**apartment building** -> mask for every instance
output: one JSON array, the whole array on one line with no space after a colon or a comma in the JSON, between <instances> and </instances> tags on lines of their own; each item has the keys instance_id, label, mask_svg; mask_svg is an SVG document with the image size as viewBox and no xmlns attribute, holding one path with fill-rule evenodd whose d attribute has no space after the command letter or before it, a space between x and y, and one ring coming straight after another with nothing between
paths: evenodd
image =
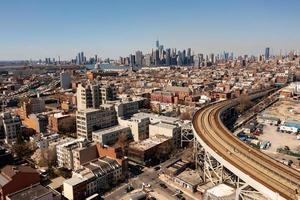
<instances>
[{"instance_id":1,"label":"apartment building","mask_svg":"<svg viewBox=\"0 0 300 200\"><path fill-rule=\"evenodd\" d=\"M11 115L11 113L7 112L1 114L2 122L4 133L5 138L4 136L5 143L12 144L10 143L15 142L18 134L21 134L21 121L19 117Z\"/></svg>"},{"instance_id":2,"label":"apartment building","mask_svg":"<svg viewBox=\"0 0 300 200\"><path fill-rule=\"evenodd\" d=\"M117 120L116 111L115 111L113 106L105 104L100 106L100 109L93 109L77 110L76 114L77 136L87 138L88 140L92 140L92 133L93 131L101 129L110 127L115 125L118 123Z\"/></svg>"},{"instance_id":3,"label":"apartment building","mask_svg":"<svg viewBox=\"0 0 300 200\"><path fill-rule=\"evenodd\" d=\"M129 119L125 119L119 118L118 120L120 125L124 126L128 126L131 130L131 131L134 141L138 141L146 139L149 137L149 128L150 120L148 116L144 116L140 115L142 116L134 116Z\"/></svg>"},{"instance_id":4,"label":"apartment building","mask_svg":"<svg viewBox=\"0 0 300 200\"><path fill-rule=\"evenodd\" d=\"M50 129L55 132L59 132L70 131L75 130L75 116L62 114L63 113L56 113L54 114L53 114L48 117L48 121L49 129Z\"/></svg>"},{"instance_id":5,"label":"apartment building","mask_svg":"<svg viewBox=\"0 0 300 200\"><path fill-rule=\"evenodd\" d=\"M78 84L77 89L76 96L77 94L77 109L80 110L84 110L88 108L95 108L93 109L100 108L98 107L102 104L101 97L100 86L99 84L95 84L89 83L85 85L81 84Z\"/></svg>"},{"instance_id":6,"label":"apartment building","mask_svg":"<svg viewBox=\"0 0 300 200\"><path fill-rule=\"evenodd\" d=\"M117 99L117 87L116 89L115 85L111 84L110 85L102 86L100 89L101 95L101 99L103 104L107 103L107 101L113 101Z\"/></svg>"},{"instance_id":7,"label":"apartment building","mask_svg":"<svg viewBox=\"0 0 300 200\"><path fill-rule=\"evenodd\" d=\"M67 199L74 200L78 200L83 199L96 193L100 193L102 189L103 190L109 189L112 184L116 183L123 178L122 166L115 160L109 157L104 157L98 158L91 161L82 165L80 169L73 172L72 178L66 180L63 184L63 194Z\"/></svg>"},{"instance_id":8,"label":"apartment building","mask_svg":"<svg viewBox=\"0 0 300 200\"><path fill-rule=\"evenodd\" d=\"M181 137L181 127L178 125L171 124L165 123L157 123L149 125L149 137L152 137L158 135L163 135L169 137L173 139L173 143L175 147L180 147Z\"/></svg>"},{"instance_id":9,"label":"apartment building","mask_svg":"<svg viewBox=\"0 0 300 200\"><path fill-rule=\"evenodd\" d=\"M56 146L57 160L58 166L70 169L76 169L80 168L80 165L98 157L98 154L97 149L95 143L92 143L83 138L73 140Z\"/></svg>"},{"instance_id":10,"label":"apartment building","mask_svg":"<svg viewBox=\"0 0 300 200\"><path fill-rule=\"evenodd\" d=\"M86 84L78 84L77 89L77 109L79 110L83 110L88 108L92 108L96 109L100 107L101 104L105 104L108 101L112 101L116 99L116 87L113 85L102 86L98 83L93 83L89 82Z\"/></svg>"},{"instance_id":11,"label":"apartment building","mask_svg":"<svg viewBox=\"0 0 300 200\"><path fill-rule=\"evenodd\" d=\"M115 104L115 107L117 114L118 117L127 117L131 116L136 113L138 112L139 106L139 102L131 99L127 99L126 101L119 102Z\"/></svg>"},{"instance_id":12,"label":"apartment building","mask_svg":"<svg viewBox=\"0 0 300 200\"><path fill-rule=\"evenodd\" d=\"M62 89L65 90L70 89L71 87L71 76L69 72L64 71L60 73L60 84Z\"/></svg>"},{"instance_id":13,"label":"apartment building","mask_svg":"<svg viewBox=\"0 0 300 200\"><path fill-rule=\"evenodd\" d=\"M102 129L92 132L92 137L93 141L97 142L101 144L107 145L111 145L115 143L120 138L124 136L126 139L130 139L132 138L131 131L129 127L125 126L115 125L117 126L109 127L111 128Z\"/></svg>"},{"instance_id":14,"label":"apartment building","mask_svg":"<svg viewBox=\"0 0 300 200\"><path fill-rule=\"evenodd\" d=\"M31 98L28 100L23 102L20 109L19 110L19 114L21 118L21 119L25 119L29 115L35 113L40 113L45 111L45 103L43 99L39 98Z\"/></svg>"},{"instance_id":15,"label":"apartment building","mask_svg":"<svg viewBox=\"0 0 300 200\"><path fill-rule=\"evenodd\" d=\"M128 149L128 159L139 164L148 166L156 163L160 160L164 160L170 153L173 149L171 144L173 139L164 135L156 135L151 137L150 137L142 141L134 142L130 143Z\"/></svg>"},{"instance_id":16,"label":"apartment building","mask_svg":"<svg viewBox=\"0 0 300 200\"><path fill-rule=\"evenodd\" d=\"M47 116L40 113L36 114L31 114L27 117L25 119L23 122L23 124L29 128L35 129L34 130L38 133L45 133L47 128L48 123L48 119Z\"/></svg>"}]
</instances>

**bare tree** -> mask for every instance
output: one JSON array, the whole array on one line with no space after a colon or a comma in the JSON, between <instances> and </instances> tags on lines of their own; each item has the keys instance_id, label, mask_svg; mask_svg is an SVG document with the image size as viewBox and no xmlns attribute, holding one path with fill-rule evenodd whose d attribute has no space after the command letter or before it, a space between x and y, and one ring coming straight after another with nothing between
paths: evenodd
<instances>
[{"instance_id":1,"label":"bare tree","mask_svg":"<svg viewBox=\"0 0 300 200\"><path fill-rule=\"evenodd\" d=\"M239 98L238 97L238 101L239 105L236 108L237 112L242 113L247 110L247 109L253 105L253 103L252 103L250 98L248 94L241 94Z\"/></svg>"},{"instance_id":2,"label":"bare tree","mask_svg":"<svg viewBox=\"0 0 300 200\"><path fill-rule=\"evenodd\" d=\"M56 164L56 153L54 148L50 148L48 149L42 150L41 153L40 158L38 162L38 165L44 167L51 167Z\"/></svg>"}]
</instances>

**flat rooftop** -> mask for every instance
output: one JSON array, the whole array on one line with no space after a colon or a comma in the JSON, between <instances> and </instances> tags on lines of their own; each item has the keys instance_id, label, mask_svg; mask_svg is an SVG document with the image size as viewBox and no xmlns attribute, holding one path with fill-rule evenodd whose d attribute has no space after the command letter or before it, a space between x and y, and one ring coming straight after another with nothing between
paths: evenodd
<instances>
[{"instance_id":1,"label":"flat rooftop","mask_svg":"<svg viewBox=\"0 0 300 200\"><path fill-rule=\"evenodd\" d=\"M39 184L38 184L26 188L22 190L12 194L8 195L9 199L13 200L28 199L35 199L40 198L48 194L53 192L43 186Z\"/></svg>"},{"instance_id":2,"label":"flat rooftop","mask_svg":"<svg viewBox=\"0 0 300 200\"><path fill-rule=\"evenodd\" d=\"M187 183L191 185L196 186L203 182L202 178L199 173L194 170L187 168L189 169L187 169L178 175L177 178L178 178Z\"/></svg>"},{"instance_id":3,"label":"flat rooftop","mask_svg":"<svg viewBox=\"0 0 300 200\"><path fill-rule=\"evenodd\" d=\"M60 176L55 178L51 180L50 179L51 183L47 185L49 187L55 190L56 189L57 189L63 185L63 183L66 179L64 177Z\"/></svg>"},{"instance_id":4,"label":"flat rooftop","mask_svg":"<svg viewBox=\"0 0 300 200\"><path fill-rule=\"evenodd\" d=\"M74 176L73 177L64 181L64 183L74 186L79 184L87 180L86 178L81 178Z\"/></svg>"},{"instance_id":5,"label":"flat rooftop","mask_svg":"<svg viewBox=\"0 0 300 200\"><path fill-rule=\"evenodd\" d=\"M142 118L149 117L151 122L153 123L158 122L164 122L174 124L179 121L181 120L179 118L163 116L151 113L140 112L135 114L134 113L133 117L138 118Z\"/></svg>"},{"instance_id":6,"label":"flat rooftop","mask_svg":"<svg viewBox=\"0 0 300 200\"><path fill-rule=\"evenodd\" d=\"M173 129L177 127L177 126L171 124L163 123L164 122L160 123L152 124L153 126L157 126L163 128L169 129Z\"/></svg>"},{"instance_id":7,"label":"flat rooftop","mask_svg":"<svg viewBox=\"0 0 300 200\"><path fill-rule=\"evenodd\" d=\"M91 132L94 134L101 134L99 135L107 134L113 132L119 131L127 129L131 129L130 128L126 126L116 125L117 126L113 126L108 128L98 130Z\"/></svg>"},{"instance_id":8,"label":"flat rooftop","mask_svg":"<svg viewBox=\"0 0 300 200\"><path fill-rule=\"evenodd\" d=\"M207 190L207 193L219 198L233 195L234 193L235 195L235 189L225 184L220 184L216 186Z\"/></svg>"},{"instance_id":9,"label":"flat rooftop","mask_svg":"<svg viewBox=\"0 0 300 200\"><path fill-rule=\"evenodd\" d=\"M171 139L172 138L162 135L156 135L154 136L149 138L141 141L135 142L130 143L129 146L131 148L141 150L147 150L156 146L166 141Z\"/></svg>"},{"instance_id":10,"label":"flat rooftop","mask_svg":"<svg viewBox=\"0 0 300 200\"><path fill-rule=\"evenodd\" d=\"M99 111L103 111L101 109L87 108L88 109L78 110L77 113L90 113Z\"/></svg>"}]
</instances>

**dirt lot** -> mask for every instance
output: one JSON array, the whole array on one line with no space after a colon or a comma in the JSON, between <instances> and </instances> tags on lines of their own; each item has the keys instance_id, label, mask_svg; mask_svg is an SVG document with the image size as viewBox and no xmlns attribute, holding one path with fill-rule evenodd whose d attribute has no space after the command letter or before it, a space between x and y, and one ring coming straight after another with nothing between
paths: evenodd
<instances>
[{"instance_id":1,"label":"dirt lot","mask_svg":"<svg viewBox=\"0 0 300 200\"><path fill-rule=\"evenodd\" d=\"M277 132L277 126L265 125L263 130L263 134L257 137L259 138L259 139L264 141L267 140L271 142L271 147L265 151L275 153L277 148L285 146L290 146L288 147L292 150L300 150L300 140L298 140L296 139L296 135L285 133Z\"/></svg>"},{"instance_id":2,"label":"dirt lot","mask_svg":"<svg viewBox=\"0 0 300 200\"><path fill-rule=\"evenodd\" d=\"M271 107L266 110L265 112L275 116L281 119L282 120L289 120L300 121L300 104L295 102L289 101L279 101Z\"/></svg>"}]
</instances>

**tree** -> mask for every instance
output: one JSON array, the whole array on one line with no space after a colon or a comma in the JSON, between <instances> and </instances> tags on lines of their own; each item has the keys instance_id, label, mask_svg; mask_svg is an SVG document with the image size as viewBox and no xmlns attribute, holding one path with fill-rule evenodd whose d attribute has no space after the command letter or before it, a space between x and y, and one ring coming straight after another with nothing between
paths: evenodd
<instances>
[{"instance_id":1,"label":"tree","mask_svg":"<svg viewBox=\"0 0 300 200\"><path fill-rule=\"evenodd\" d=\"M75 117L69 117L65 119L64 122L65 123L62 123L60 127L60 131L59 131L61 134L72 135L74 134L71 134L76 132L76 122Z\"/></svg>"},{"instance_id":2,"label":"tree","mask_svg":"<svg viewBox=\"0 0 300 200\"><path fill-rule=\"evenodd\" d=\"M54 148L50 149L41 150L41 153L40 158L38 162L38 165L43 167L47 167L49 168L55 165L56 165L56 153Z\"/></svg>"},{"instance_id":3,"label":"tree","mask_svg":"<svg viewBox=\"0 0 300 200\"><path fill-rule=\"evenodd\" d=\"M17 157L21 158L27 156L32 152L31 143L29 142L20 142L22 143L17 143L12 146L12 152L17 155Z\"/></svg>"},{"instance_id":4,"label":"tree","mask_svg":"<svg viewBox=\"0 0 300 200\"><path fill-rule=\"evenodd\" d=\"M122 148L123 149L127 146L128 142L128 138L129 139L127 134L125 133L121 133L118 138L115 144L117 146Z\"/></svg>"},{"instance_id":5,"label":"tree","mask_svg":"<svg viewBox=\"0 0 300 200\"><path fill-rule=\"evenodd\" d=\"M238 99L238 103L239 103L237 107L236 108L236 109L238 113L242 113L247 110L247 109L253 105L253 103L252 103L250 98L248 94L241 94L239 98Z\"/></svg>"}]
</instances>

